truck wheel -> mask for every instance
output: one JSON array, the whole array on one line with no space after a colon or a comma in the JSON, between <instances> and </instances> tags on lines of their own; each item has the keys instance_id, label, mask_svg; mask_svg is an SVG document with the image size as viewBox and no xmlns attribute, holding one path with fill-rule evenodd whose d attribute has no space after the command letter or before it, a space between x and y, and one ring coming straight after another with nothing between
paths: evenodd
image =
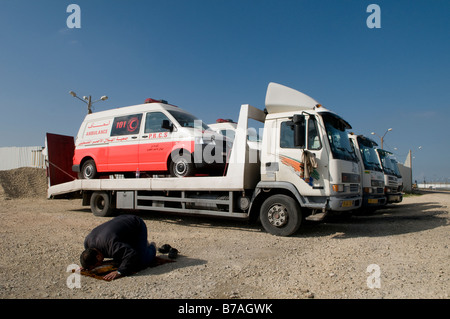
<instances>
[{"instance_id":1,"label":"truck wheel","mask_svg":"<svg viewBox=\"0 0 450 319\"><path fill-rule=\"evenodd\" d=\"M113 209L110 202L110 197L108 193L104 192L94 192L91 197L90 201L90 205L92 213L96 216L101 217L106 217L111 216L114 210Z\"/></svg>"},{"instance_id":2,"label":"truck wheel","mask_svg":"<svg viewBox=\"0 0 450 319\"><path fill-rule=\"evenodd\" d=\"M190 155L191 154L177 154L172 156L172 159L169 166L169 171L171 176L176 177L186 177L194 175L194 164Z\"/></svg>"},{"instance_id":3,"label":"truck wheel","mask_svg":"<svg viewBox=\"0 0 450 319\"><path fill-rule=\"evenodd\" d=\"M266 231L273 235L280 236L289 236L295 233L300 227L302 220L302 216L300 208L297 202L293 198L286 195L278 194L279 195L274 195L266 199L261 206L260 215L260 219L263 226Z\"/></svg>"},{"instance_id":4,"label":"truck wheel","mask_svg":"<svg viewBox=\"0 0 450 319\"><path fill-rule=\"evenodd\" d=\"M95 161L93 160L87 160L82 166L82 167L79 178L80 177L82 179L94 179L98 177L97 169L96 168Z\"/></svg>"}]
</instances>

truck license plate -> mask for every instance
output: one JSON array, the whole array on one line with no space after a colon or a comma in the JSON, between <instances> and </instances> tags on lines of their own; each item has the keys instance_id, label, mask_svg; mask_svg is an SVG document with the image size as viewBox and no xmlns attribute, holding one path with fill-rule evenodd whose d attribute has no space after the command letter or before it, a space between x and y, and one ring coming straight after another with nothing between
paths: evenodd
<instances>
[{"instance_id":1,"label":"truck license plate","mask_svg":"<svg viewBox=\"0 0 450 319\"><path fill-rule=\"evenodd\" d=\"M346 200L342 202L342 207L349 207L353 206L353 201L351 200Z\"/></svg>"},{"instance_id":2,"label":"truck license plate","mask_svg":"<svg viewBox=\"0 0 450 319\"><path fill-rule=\"evenodd\" d=\"M378 203L378 199L368 199L368 203L371 204L377 204Z\"/></svg>"}]
</instances>

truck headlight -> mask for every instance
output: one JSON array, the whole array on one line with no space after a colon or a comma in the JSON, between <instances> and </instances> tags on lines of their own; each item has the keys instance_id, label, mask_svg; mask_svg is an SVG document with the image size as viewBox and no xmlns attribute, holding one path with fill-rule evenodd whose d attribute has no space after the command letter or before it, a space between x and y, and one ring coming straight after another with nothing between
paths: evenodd
<instances>
[{"instance_id":1,"label":"truck headlight","mask_svg":"<svg viewBox=\"0 0 450 319\"><path fill-rule=\"evenodd\" d=\"M333 191L338 192L343 192L344 190L344 185L342 184L333 184L332 187Z\"/></svg>"}]
</instances>

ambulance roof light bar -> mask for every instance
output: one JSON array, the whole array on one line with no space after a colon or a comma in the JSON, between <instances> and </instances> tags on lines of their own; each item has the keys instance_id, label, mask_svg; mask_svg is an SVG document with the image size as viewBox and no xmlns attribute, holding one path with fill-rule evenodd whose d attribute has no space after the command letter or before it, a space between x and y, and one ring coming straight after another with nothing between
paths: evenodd
<instances>
[{"instance_id":1,"label":"ambulance roof light bar","mask_svg":"<svg viewBox=\"0 0 450 319\"><path fill-rule=\"evenodd\" d=\"M231 119L220 119L222 118L218 119L217 118L216 123L236 123Z\"/></svg>"},{"instance_id":2,"label":"ambulance roof light bar","mask_svg":"<svg viewBox=\"0 0 450 319\"><path fill-rule=\"evenodd\" d=\"M147 98L144 103L159 103L168 104L168 102L167 101L162 99L160 100L153 99L151 98Z\"/></svg>"}]
</instances>

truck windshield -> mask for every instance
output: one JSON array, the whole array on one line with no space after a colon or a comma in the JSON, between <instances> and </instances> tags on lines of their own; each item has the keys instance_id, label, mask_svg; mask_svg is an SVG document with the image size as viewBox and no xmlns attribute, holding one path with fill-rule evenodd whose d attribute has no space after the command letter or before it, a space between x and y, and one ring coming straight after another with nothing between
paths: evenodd
<instances>
[{"instance_id":1,"label":"truck windshield","mask_svg":"<svg viewBox=\"0 0 450 319\"><path fill-rule=\"evenodd\" d=\"M402 177L400 172L398 168L397 161L395 159L391 159L392 164L394 172L395 175L400 178Z\"/></svg>"},{"instance_id":2,"label":"truck windshield","mask_svg":"<svg viewBox=\"0 0 450 319\"><path fill-rule=\"evenodd\" d=\"M325 127L332 152L334 158L339 159L352 161L357 162L356 155L350 143L348 135L347 128L351 128L345 121L336 115L331 113L323 113L322 115L325 125Z\"/></svg>"},{"instance_id":3,"label":"truck windshield","mask_svg":"<svg viewBox=\"0 0 450 319\"><path fill-rule=\"evenodd\" d=\"M373 145L370 141L366 141L358 137L358 142L365 169L370 170L378 171L382 171L376 151L373 146Z\"/></svg>"},{"instance_id":4,"label":"truck windshield","mask_svg":"<svg viewBox=\"0 0 450 319\"><path fill-rule=\"evenodd\" d=\"M209 126L202 121L191 114L183 112L171 110L167 111L174 117L181 127L189 127L193 128L198 126L201 125L202 129L202 130L206 130L210 129Z\"/></svg>"},{"instance_id":5,"label":"truck windshield","mask_svg":"<svg viewBox=\"0 0 450 319\"><path fill-rule=\"evenodd\" d=\"M384 172L389 175L396 175L395 173L395 169L393 164L392 159L389 153L385 151L381 150L378 150L383 168Z\"/></svg>"}]
</instances>

